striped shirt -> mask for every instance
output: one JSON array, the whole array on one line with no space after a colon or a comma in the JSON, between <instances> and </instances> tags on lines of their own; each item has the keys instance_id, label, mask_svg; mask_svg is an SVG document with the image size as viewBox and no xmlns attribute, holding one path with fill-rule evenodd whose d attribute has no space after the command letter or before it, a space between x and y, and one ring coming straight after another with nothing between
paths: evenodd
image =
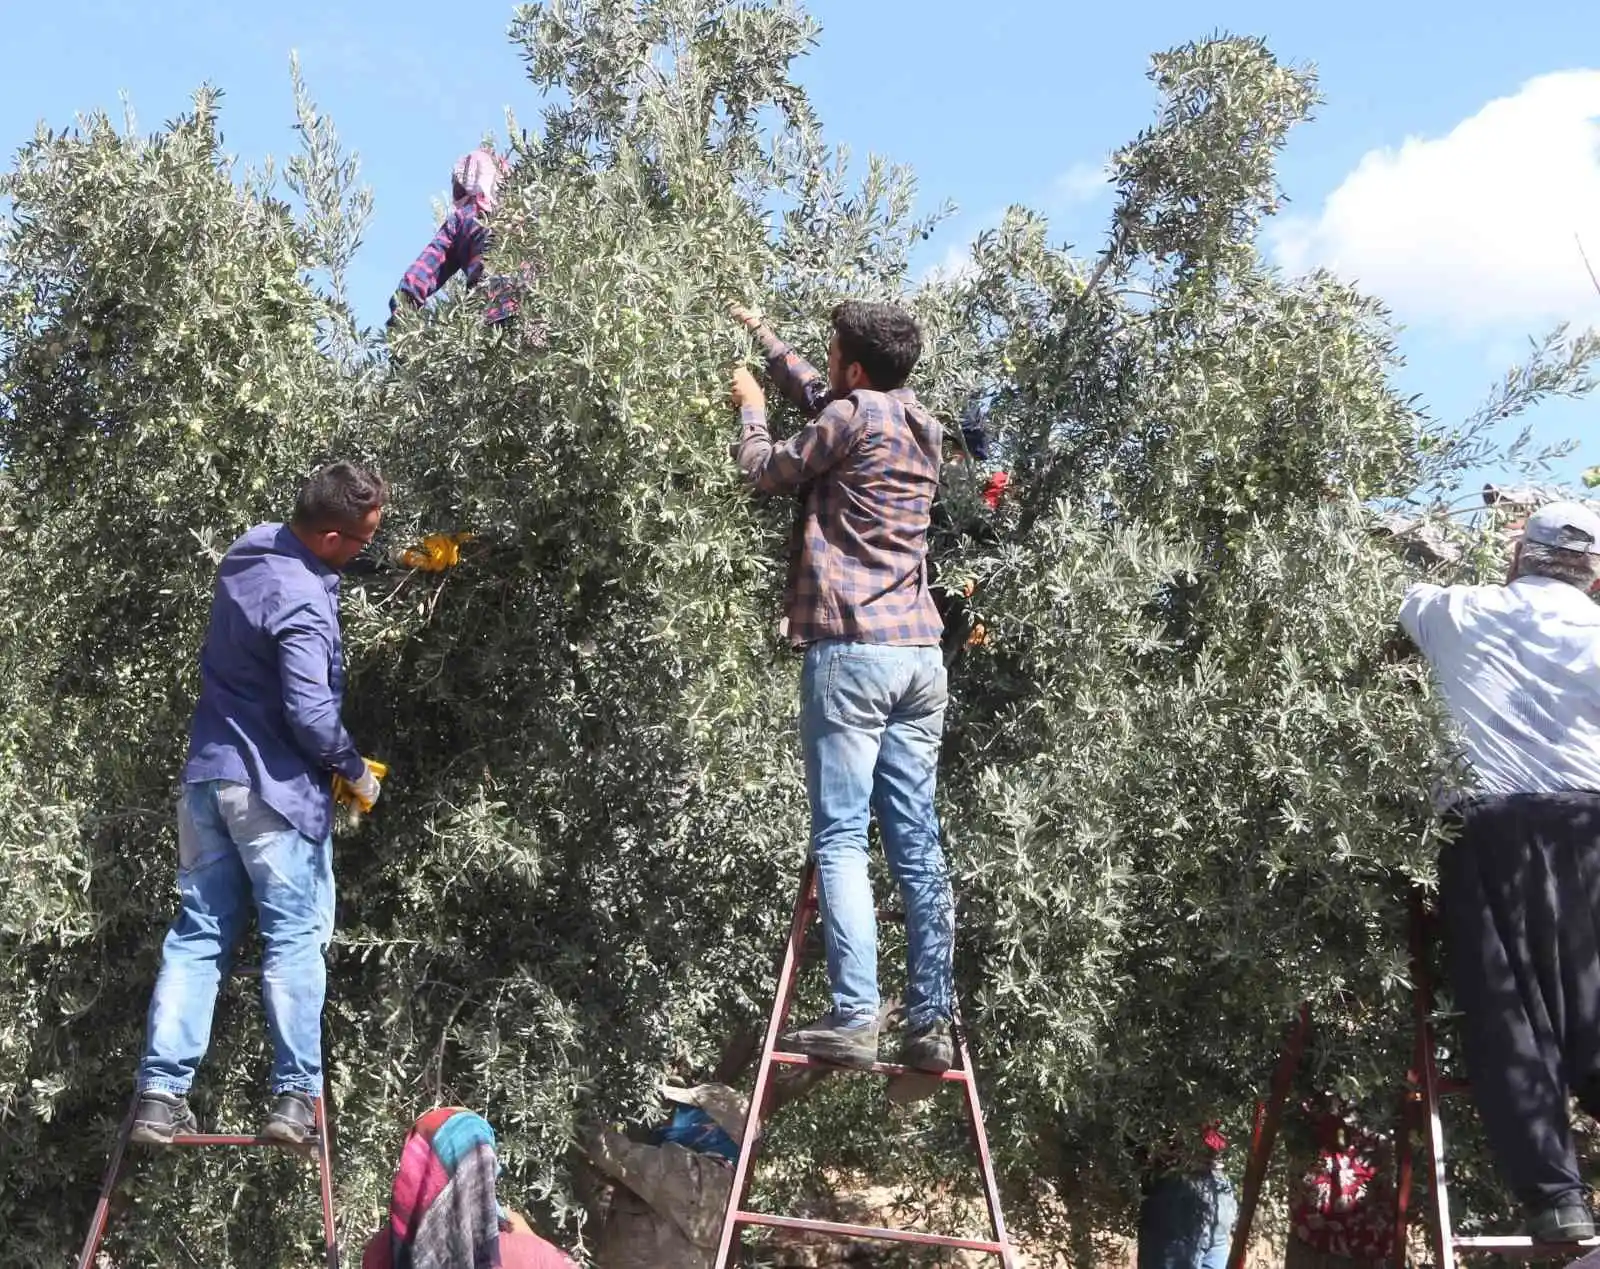
<instances>
[{"instance_id":1,"label":"striped shirt","mask_svg":"<svg viewBox=\"0 0 1600 1269\"><path fill-rule=\"evenodd\" d=\"M803 493L798 555L791 569L785 600L789 637L797 647L827 639L912 646L938 646L943 628L928 582L926 542L932 504L938 487L942 425L904 387L887 393L864 389L841 396L831 393L824 377L779 340L767 338L768 370L779 388L810 420L789 440L773 444L763 409L747 405L741 412L741 435L733 451L741 472L756 490L766 493Z\"/></svg>"},{"instance_id":2,"label":"striped shirt","mask_svg":"<svg viewBox=\"0 0 1600 1269\"><path fill-rule=\"evenodd\" d=\"M489 229L477 204L472 199L462 199L452 210L433 239L407 271L389 306L393 314L402 295L419 308L457 272L462 273L469 288L478 285L484 266L484 258L490 243ZM489 301L484 321L493 324L505 321L516 312L518 305L512 289L504 279L494 278L489 283Z\"/></svg>"}]
</instances>

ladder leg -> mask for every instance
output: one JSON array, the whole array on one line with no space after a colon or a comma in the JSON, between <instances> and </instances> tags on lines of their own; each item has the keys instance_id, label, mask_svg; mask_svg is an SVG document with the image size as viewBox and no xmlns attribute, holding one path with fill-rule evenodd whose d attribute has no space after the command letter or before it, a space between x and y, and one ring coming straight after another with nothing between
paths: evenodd
<instances>
[{"instance_id":1,"label":"ladder leg","mask_svg":"<svg viewBox=\"0 0 1600 1269\"><path fill-rule=\"evenodd\" d=\"M1229 1251L1227 1269L1242 1269L1249 1244L1254 1217L1264 1185L1268 1163L1275 1143L1283 1111L1309 1035L1311 1014L1309 1003L1303 1003L1274 1073L1265 1113L1258 1120L1257 1130L1252 1134L1252 1147L1240 1196L1239 1206Z\"/></svg>"},{"instance_id":2,"label":"ladder leg","mask_svg":"<svg viewBox=\"0 0 1600 1269\"><path fill-rule=\"evenodd\" d=\"M980 1104L976 1076L959 1019L953 1029L957 1058L968 1077L964 1082L965 1105L970 1130L979 1158L986 1202L995 1239L1003 1248L1000 1254L1004 1269L1017 1269L1019 1263L1006 1230L998 1186Z\"/></svg>"},{"instance_id":3,"label":"ladder leg","mask_svg":"<svg viewBox=\"0 0 1600 1269\"><path fill-rule=\"evenodd\" d=\"M90 1227L77 1262L78 1269L92 1269L107 1229L109 1218L109 1205L117 1185L126 1149L130 1139L139 1099L136 1092L119 1130L103 1179Z\"/></svg>"},{"instance_id":4,"label":"ladder leg","mask_svg":"<svg viewBox=\"0 0 1600 1269\"><path fill-rule=\"evenodd\" d=\"M1408 1086L1402 1094L1395 1141L1395 1190L1394 1221L1391 1255L1391 1269L1405 1269L1414 1163L1411 1135L1415 1126L1415 1114L1412 1090Z\"/></svg>"},{"instance_id":5,"label":"ladder leg","mask_svg":"<svg viewBox=\"0 0 1600 1269\"><path fill-rule=\"evenodd\" d=\"M339 1269L339 1259L332 1179L332 1154L325 1093L315 1100L315 1116L318 1141L318 1164L324 1228L326 1269Z\"/></svg>"},{"instance_id":6,"label":"ladder leg","mask_svg":"<svg viewBox=\"0 0 1600 1269\"><path fill-rule=\"evenodd\" d=\"M789 940L782 961L778 986L758 1065L755 1086L751 1097L738 1158L733 1177L714 1266L718 1269L729 1269L738 1242L739 1214L748 1188L773 1066L772 1057L789 1011L797 980L801 949L814 905L816 864L813 858L807 858L793 915Z\"/></svg>"},{"instance_id":7,"label":"ladder leg","mask_svg":"<svg viewBox=\"0 0 1600 1269\"><path fill-rule=\"evenodd\" d=\"M1430 1166L1432 1230L1437 1269L1455 1269L1456 1260L1445 1169L1445 1154L1434 1034L1431 1014L1434 997L1428 956L1429 944L1425 900L1419 891L1413 896L1411 940L1417 1072L1421 1079L1423 1100L1422 1111Z\"/></svg>"}]
</instances>

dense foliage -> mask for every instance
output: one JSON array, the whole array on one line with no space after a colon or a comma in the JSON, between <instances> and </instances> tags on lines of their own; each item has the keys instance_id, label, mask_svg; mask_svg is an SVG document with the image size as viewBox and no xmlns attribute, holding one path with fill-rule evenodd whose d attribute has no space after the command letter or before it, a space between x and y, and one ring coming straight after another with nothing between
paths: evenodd
<instances>
[{"instance_id":1,"label":"dense foliage","mask_svg":"<svg viewBox=\"0 0 1600 1269\"><path fill-rule=\"evenodd\" d=\"M1387 1100L1404 1038L1404 899L1436 849L1426 791L1448 755L1420 670L1386 648L1405 557L1372 529L1374 509L1418 497L1436 507L1496 443L1485 426L1547 393L1584 390L1592 340L1552 338L1467 429L1443 429L1393 390L1394 334L1381 307L1328 276L1281 277L1254 246L1275 204L1274 155L1315 101L1312 80L1251 40L1216 39L1155 58L1158 119L1114 159L1119 205L1097 270L1050 243L1044 222L1020 208L975 245L970 271L914 282L907 261L921 236L910 174L874 160L855 186L791 75L816 29L781 0L553 0L519 9L511 29L550 105L540 137L519 133L492 266L523 288L520 325L486 328L481 294L462 292L380 334L356 331L342 287L368 206L327 122L299 97L304 150L277 184L230 168L218 136L216 95L149 137L92 116L26 146L0 189L9 200L0 263L0 1261L53 1266L77 1242L130 1079L171 896L172 804L214 563L233 534L284 512L300 475L330 453L374 458L398 490L385 545L434 531L472 532L459 567L436 575L392 567L347 579L348 722L393 772L378 814L338 840L341 905L327 1020L347 1239L372 1227L408 1119L442 1098L482 1107L504 1135L507 1195L576 1233L569 1140L585 1120L647 1117L662 1073L704 1076L728 1039L763 1016L807 826L792 720L797 664L774 638L788 506L754 506L727 463L726 368L751 349L721 310L730 298L761 305L798 344L819 351L838 296L905 294L929 333L917 390L950 420L980 401L1012 485L995 512L977 496L983 472L952 466L936 553L947 584L971 582L986 636L956 666L942 803L962 913L958 969L1013 1218L1044 1227L1068 1210L1081 1230L1124 1222L1142 1150L1211 1117L1241 1126L1298 1001L1311 1000L1321 1025L1308 1085ZM310 1263L315 1240L309 1178L287 1161L188 1158L140 1163L112 1247L116 1263L260 1267ZM869 1081L836 1081L784 1114L763 1183L787 1192L863 1164L889 1182L954 1175L958 1126L935 1105L889 1113ZM248 1123L259 1111L267 1058L254 1005L225 1006L196 1100L209 1122ZM1466 571L1494 561L1486 539L1462 532Z\"/></svg>"}]
</instances>

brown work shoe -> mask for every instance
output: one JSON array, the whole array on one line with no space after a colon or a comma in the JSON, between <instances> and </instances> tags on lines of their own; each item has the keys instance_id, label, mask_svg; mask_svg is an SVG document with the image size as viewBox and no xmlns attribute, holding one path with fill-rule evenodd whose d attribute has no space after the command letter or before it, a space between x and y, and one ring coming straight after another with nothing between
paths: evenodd
<instances>
[{"instance_id":1,"label":"brown work shoe","mask_svg":"<svg viewBox=\"0 0 1600 1269\"><path fill-rule=\"evenodd\" d=\"M129 1141L149 1145L169 1145L175 1136L197 1134L198 1130L197 1120L188 1104L186 1095L152 1089L141 1092Z\"/></svg>"},{"instance_id":2,"label":"brown work shoe","mask_svg":"<svg viewBox=\"0 0 1600 1269\"><path fill-rule=\"evenodd\" d=\"M831 1011L812 1024L792 1029L781 1036L780 1045L783 1051L794 1052L842 1066L860 1068L871 1067L878 1060L878 1023L875 1017L854 1025L842 1024Z\"/></svg>"},{"instance_id":3,"label":"brown work shoe","mask_svg":"<svg viewBox=\"0 0 1600 1269\"><path fill-rule=\"evenodd\" d=\"M951 1068L954 1058L953 1034L950 1020L937 1018L931 1022L908 1032L902 1044L900 1058L902 1065L931 1074L942 1074Z\"/></svg>"},{"instance_id":4,"label":"brown work shoe","mask_svg":"<svg viewBox=\"0 0 1600 1269\"><path fill-rule=\"evenodd\" d=\"M316 1117L314 1099L307 1093L290 1090L277 1094L261 1131L261 1136L267 1140L293 1146L306 1145L316 1134Z\"/></svg>"}]
</instances>

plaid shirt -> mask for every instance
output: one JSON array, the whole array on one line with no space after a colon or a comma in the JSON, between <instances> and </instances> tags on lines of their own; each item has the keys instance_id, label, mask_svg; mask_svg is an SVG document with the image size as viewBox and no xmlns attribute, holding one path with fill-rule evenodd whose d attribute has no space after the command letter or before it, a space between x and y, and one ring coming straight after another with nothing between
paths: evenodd
<instances>
[{"instance_id":1,"label":"plaid shirt","mask_svg":"<svg viewBox=\"0 0 1600 1269\"><path fill-rule=\"evenodd\" d=\"M747 406L741 411L741 435L734 451L738 466L756 490L768 493L803 492L804 506L799 548L785 597L789 637L797 646L832 638L871 643L938 646L943 628L927 580L926 537L939 474L942 428L905 387L886 393L862 389L841 397L830 393L822 375L780 341L767 337L768 369L779 389L810 419L792 438L774 446L762 408Z\"/></svg>"},{"instance_id":2,"label":"plaid shirt","mask_svg":"<svg viewBox=\"0 0 1600 1269\"><path fill-rule=\"evenodd\" d=\"M474 200L464 199L455 206L432 240L408 270L390 304L392 315L402 295L419 308L458 272L463 273L468 288L476 286L480 279L491 234ZM484 319L492 325L511 317L517 310L516 298L510 286L495 278L490 284L490 300Z\"/></svg>"}]
</instances>

